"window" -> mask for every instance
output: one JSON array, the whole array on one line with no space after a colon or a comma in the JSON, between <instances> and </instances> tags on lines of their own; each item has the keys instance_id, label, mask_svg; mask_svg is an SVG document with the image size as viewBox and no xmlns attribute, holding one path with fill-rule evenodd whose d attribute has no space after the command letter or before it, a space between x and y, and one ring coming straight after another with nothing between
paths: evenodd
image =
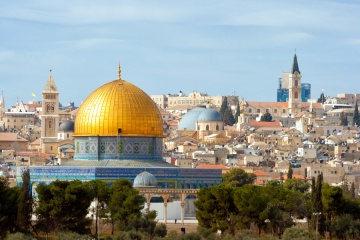
<instances>
[{"instance_id":1,"label":"window","mask_svg":"<svg viewBox=\"0 0 360 240\"><path fill-rule=\"evenodd\" d=\"M219 130L219 126L217 124L216 126L216 130Z\"/></svg>"},{"instance_id":2,"label":"window","mask_svg":"<svg viewBox=\"0 0 360 240\"><path fill-rule=\"evenodd\" d=\"M50 146L50 150L53 150L53 148L54 147Z\"/></svg>"},{"instance_id":3,"label":"window","mask_svg":"<svg viewBox=\"0 0 360 240\"><path fill-rule=\"evenodd\" d=\"M298 85L298 80L295 80L295 87L299 86Z\"/></svg>"},{"instance_id":4,"label":"window","mask_svg":"<svg viewBox=\"0 0 360 240\"><path fill-rule=\"evenodd\" d=\"M206 130L209 130L209 125L206 125Z\"/></svg>"},{"instance_id":5,"label":"window","mask_svg":"<svg viewBox=\"0 0 360 240\"><path fill-rule=\"evenodd\" d=\"M286 110L284 109L283 108L282 113L286 113Z\"/></svg>"},{"instance_id":6,"label":"window","mask_svg":"<svg viewBox=\"0 0 360 240\"><path fill-rule=\"evenodd\" d=\"M277 113L277 109L274 109L274 113Z\"/></svg>"},{"instance_id":7,"label":"window","mask_svg":"<svg viewBox=\"0 0 360 240\"><path fill-rule=\"evenodd\" d=\"M247 110L250 112L248 113L252 113L252 109Z\"/></svg>"},{"instance_id":8,"label":"window","mask_svg":"<svg viewBox=\"0 0 360 240\"><path fill-rule=\"evenodd\" d=\"M257 109L257 113L260 113L260 109Z\"/></svg>"},{"instance_id":9,"label":"window","mask_svg":"<svg viewBox=\"0 0 360 240\"><path fill-rule=\"evenodd\" d=\"M295 92L295 97L297 100L298 96L298 92Z\"/></svg>"},{"instance_id":10,"label":"window","mask_svg":"<svg viewBox=\"0 0 360 240\"><path fill-rule=\"evenodd\" d=\"M69 134L67 134L67 138L69 138Z\"/></svg>"}]
</instances>

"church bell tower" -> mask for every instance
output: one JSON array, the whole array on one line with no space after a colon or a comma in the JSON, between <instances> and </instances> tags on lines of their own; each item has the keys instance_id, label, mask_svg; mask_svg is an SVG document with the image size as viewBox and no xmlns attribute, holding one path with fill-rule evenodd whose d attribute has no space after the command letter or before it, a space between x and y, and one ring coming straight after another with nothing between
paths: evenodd
<instances>
[{"instance_id":1,"label":"church bell tower","mask_svg":"<svg viewBox=\"0 0 360 240\"><path fill-rule=\"evenodd\" d=\"M59 93L53 79L51 69L50 71L50 75L42 92L42 112L40 117L41 119L41 151L45 153L53 155L57 154L57 135L59 123L59 117L58 110L59 102L58 97Z\"/></svg>"},{"instance_id":2,"label":"church bell tower","mask_svg":"<svg viewBox=\"0 0 360 240\"><path fill-rule=\"evenodd\" d=\"M291 71L289 74L289 95L288 106L289 112L291 115L295 115L297 113L301 111L301 101L302 103L301 94L301 73L299 69L296 52L294 55L292 67Z\"/></svg>"}]
</instances>

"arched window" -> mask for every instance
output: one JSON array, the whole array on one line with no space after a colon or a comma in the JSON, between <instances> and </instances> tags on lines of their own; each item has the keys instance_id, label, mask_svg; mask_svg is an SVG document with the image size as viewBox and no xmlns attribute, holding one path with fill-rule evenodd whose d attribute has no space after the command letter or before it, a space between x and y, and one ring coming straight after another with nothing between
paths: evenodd
<instances>
[{"instance_id":1,"label":"arched window","mask_svg":"<svg viewBox=\"0 0 360 240\"><path fill-rule=\"evenodd\" d=\"M295 80L295 87L299 86L298 85L298 80Z\"/></svg>"},{"instance_id":2,"label":"arched window","mask_svg":"<svg viewBox=\"0 0 360 240\"><path fill-rule=\"evenodd\" d=\"M209 130L209 125L206 125L206 130Z\"/></svg>"},{"instance_id":3,"label":"arched window","mask_svg":"<svg viewBox=\"0 0 360 240\"><path fill-rule=\"evenodd\" d=\"M216 125L216 130L219 130L219 125Z\"/></svg>"},{"instance_id":4,"label":"arched window","mask_svg":"<svg viewBox=\"0 0 360 240\"><path fill-rule=\"evenodd\" d=\"M295 92L295 97L296 99L300 96L298 96L298 92Z\"/></svg>"}]
</instances>

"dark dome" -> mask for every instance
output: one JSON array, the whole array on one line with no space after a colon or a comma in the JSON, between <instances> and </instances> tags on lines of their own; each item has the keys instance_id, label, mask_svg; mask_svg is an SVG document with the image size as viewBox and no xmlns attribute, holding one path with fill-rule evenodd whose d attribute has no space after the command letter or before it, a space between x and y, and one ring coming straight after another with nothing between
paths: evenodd
<instances>
[{"instance_id":1,"label":"dark dome","mask_svg":"<svg viewBox=\"0 0 360 240\"><path fill-rule=\"evenodd\" d=\"M206 110L206 108L204 107L196 107L185 114L182 118L179 123L178 130L196 130L196 123L198 120L198 118L201 113L202 112Z\"/></svg>"},{"instance_id":2,"label":"dark dome","mask_svg":"<svg viewBox=\"0 0 360 240\"><path fill-rule=\"evenodd\" d=\"M134 180L133 187L157 187L157 182L156 177L152 174L146 171L142 172L143 173L138 174Z\"/></svg>"},{"instance_id":3,"label":"dark dome","mask_svg":"<svg viewBox=\"0 0 360 240\"><path fill-rule=\"evenodd\" d=\"M74 132L74 122L70 120L66 120L60 124L58 131L70 132Z\"/></svg>"},{"instance_id":4,"label":"dark dome","mask_svg":"<svg viewBox=\"0 0 360 240\"><path fill-rule=\"evenodd\" d=\"M215 121L220 122L222 121L220 113L214 109L210 108L205 109L207 110L201 112L198 118L198 122L210 122Z\"/></svg>"}]
</instances>

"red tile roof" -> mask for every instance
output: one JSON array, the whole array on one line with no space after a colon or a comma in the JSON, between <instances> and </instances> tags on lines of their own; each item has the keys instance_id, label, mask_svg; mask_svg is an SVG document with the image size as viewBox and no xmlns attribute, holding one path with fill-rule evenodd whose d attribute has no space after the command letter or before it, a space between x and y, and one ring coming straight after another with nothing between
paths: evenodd
<instances>
[{"instance_id":1,"label":"red tile roof","mask_svg":"<svg viewBox=\"0 0 360 240\"><path fill-rule=\"evenodd\" d=\"M247 102L250 107L255 108L288 108L288 102ZM313 108L316 109L322 109L322 104L320 103L313 103ZM310 103L308 102L302 102L301 104L301 108L306 108L310 107Z\"/></svg>"},{"instance_id":2,"label":"red tile roof","mask_svg":"<svg viewBox=\"0 0 360 240\"><path fill-rule=\"evenodd\" d=\"M254 174L258 177L263 176L261 177L266 177L264 176L269 177L270 175L262 171L258 170L254 171L253 174Z\"/></svg>"},{"instance_id":3,"label":"red tile roof","mask_svg":"<svg viewBox=\"0 0 360 240\"><path fill-rule=\"evenodd\" d=\"M281 123L279 122L265 122L261 121L259 122L255 121L251 121L250 124L251 127L259 128L260 127L282 127Z\"/></svg>"}]
</instances>

